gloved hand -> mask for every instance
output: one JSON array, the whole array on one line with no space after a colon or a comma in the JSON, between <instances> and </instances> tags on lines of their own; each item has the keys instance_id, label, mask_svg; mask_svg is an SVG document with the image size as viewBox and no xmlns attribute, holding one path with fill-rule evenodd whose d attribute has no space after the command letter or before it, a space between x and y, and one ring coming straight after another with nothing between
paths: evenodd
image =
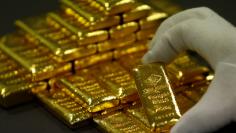
<instances>
[{"instance_id":1,"label":"gloved hand","mask_svg":"<svg viewBox=\"0 0 236 133\"><path fill-rule=\"evenodd\" d=\"M179 13L169 18L161 24L154 37L150 45L150 49L143 58L143 62L144 64L158 61L169 62L179 53L187 49L195 51L201 56L207 60L215 72L215 77L204 96L200 100L198 103L182 116L180 120L171 130L172 133L197 133L214 131L228 123L236 120L236 32L235 27L210 9L203 7L200 8L190 9Z\"/></svg>"}]
</instances>

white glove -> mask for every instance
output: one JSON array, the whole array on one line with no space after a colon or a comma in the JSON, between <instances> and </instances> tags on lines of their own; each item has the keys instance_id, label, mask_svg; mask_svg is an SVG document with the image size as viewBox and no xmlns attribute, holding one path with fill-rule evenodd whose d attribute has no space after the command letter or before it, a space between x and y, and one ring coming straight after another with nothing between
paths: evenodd
<instances>
[{"instance_id":1,"label":"white glove","mask_svg":"<svg viewBox=\"0 0 236 133\"><path fill-rule=\"evenodd\" d=\"M235 27L210 9L204 7L187 10L179 13L169 18L162 23L150 45L150 49L143 58L143 64L160 61L168 63L179 53L187 49L195 51L207 61L215 71L215 77L204 96L200 100L198 103L182 116L180 120L171 130L172 133L192 133L211 132L231 122L236 120L236 32Z\"/></svg>"}]
</instances>

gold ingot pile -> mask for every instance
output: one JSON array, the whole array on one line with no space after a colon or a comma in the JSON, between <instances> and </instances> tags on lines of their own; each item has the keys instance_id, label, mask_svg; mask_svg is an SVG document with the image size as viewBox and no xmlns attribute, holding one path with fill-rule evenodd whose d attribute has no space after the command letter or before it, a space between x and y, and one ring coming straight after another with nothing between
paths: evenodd
<instances>
[{"instance_id":1,"label":"gold ingot pile","mask_svg":"<svg viewBox=\"0 0 236 133\"><path fill-rule=\"evenodd\" d=\"M157 63L141 66L141 59L147 49L147 44L152 38L156 30L162 21L178 9L170 3L166 4L166 1L159 1L159 5L164 9L168 9L167 12L155 9L146 4L133 0L62 0L60 9L40 16L22 20L16 20L15 25L19 28L13 33L7 34L1 38L0 45L0 105L4 107L10 107L31 100L35 95L43 105L54 115L70 127L75 128L82 122L92 119L98 124L100 128L108 132L168 132L181 116L185 112L199 100L206 90L213 77L209 72L208 67L201 65L191 53L185 52L180 55L171 63L166 66Z\"/></svg>"}]
</instances>

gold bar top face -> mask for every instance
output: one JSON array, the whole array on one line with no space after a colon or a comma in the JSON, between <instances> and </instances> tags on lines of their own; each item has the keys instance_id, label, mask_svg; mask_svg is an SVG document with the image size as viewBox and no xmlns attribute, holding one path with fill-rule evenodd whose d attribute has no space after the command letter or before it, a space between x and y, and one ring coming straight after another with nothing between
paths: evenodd
<instances>
[{"instance_id":1,"label":"gold bar top face","mask_svg":"<svg viewBox=\"0 0 236 133\"><path fill-rule=\"evenodd\" d=\"M145 133L152 132L146 126L135 118L129 116L123 112L118 112L111 114L107 116L94 118L94 121L102 128L107 132L116 133Z\"/></svg>"},{"instance_id":2,"label":"gold bar top face","mask_svg":"<svg viewBox=\"0 0 236 133\"><path fill-rule=\"evenodd\" d=\"M86 72L79 73L81 74L76 74L75 76L71 76L60 79L59 84L59 86L68 88L68 89L71 93L71 95L75 95L81 99L86 105L85 106L88 110L90 112L96 112L101 111L105 109L113 107L118 105L119 101L117 100L116 96L111 93L108 88L107 88L101 83L90 74L92 73Z\"/></svg>"},{"instance_id":3,"label":"gold bar top face","mask_svg":"<svg viewBox=\"0 0 236 133\"><path fill-rule=\"evenodd\" d=\"M32 77L32 80L38 81L41 80L46 79L61 73L68 72L71 68L71 64L67 63L60 62L51 52L51 51L43 46L42 46L40 42L29 42L26 38L27 34L17 33L13 33L15 34L10 34L4 37L3 38L1 43L0 48L4 53L9 55L10 57L16 61L27 70L31 73Z\"/></svg>"},{"instance_id":4,"label":"gold bar top face","mask_svg":"<svg viewBox=\"0 0 236 133\"><path fill-rule=\"evenodd\" d=\"M48 91L43 91L36 94L39 99L43 104L43 105L51 111L55 115L63 121L70 127L76 127L79 123L84 121L92 117L92 116L86 109L82 107L83 106L75 101L75 100L60 89L56 88L58 89L53 88L52 90Z\"/></svg>"},{"instance_id":5,"label":"gold bar top face","mask_svg":"<svg viewBox=\"0 0 236 133\"><path fill-rule=\"evenodd\" d=\"M110 90L114 92L120 99L121 103L123 103L135 101L138 99L138 96L134 80L130 73L123 68L119 63L115 62L106 62L97 66L97 73L101 73L98 75L94 75L96 76L110 88Z\"/></svg>"},{"instance_id":6,"label":"gold bar top face","mask_svg":"<svg viewBox=\"0 0 236 133\"><path fill-rule=\"evenodd\" d=\"M147 115L152 128L156 128L160 127L165 126L172 123L177 121L180 117L180 112L177 105L169 80L164 69L164 66L160 63L152 63L154 64L142 65L141 65L134 69L135 80L141 101Z\"/></svg>"}]
</instances>

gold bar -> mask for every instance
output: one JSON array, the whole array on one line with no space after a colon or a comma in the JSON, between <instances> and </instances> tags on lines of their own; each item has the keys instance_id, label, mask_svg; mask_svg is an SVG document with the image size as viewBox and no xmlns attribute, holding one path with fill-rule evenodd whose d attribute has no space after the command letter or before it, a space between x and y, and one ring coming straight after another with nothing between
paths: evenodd
<instances>
[{"instance_id":1,"label":"gold bar","mask_svg":"<svg viewBox=\"0 0 236 133\"><path fill-rule=\"evenodd\" d=\"M158 28L160 24L163 20L164 19L168 17L168 14L167 14L163 12L155 11L153 12L147 17L143 19L139 20L139 24L141 29L148 29L152 28L156 29Z\"/></svg>"},{"instance_id":2,"label":"gold bar","mask_svg":"<svg viewBox=\"0 0 236 133\"><path fill-rule=\"evenodd\" d=\"M101 53L93 55L86 57L76 60L75 59L74 65L75 63L75 69L78 70L88 67L92 66L99 63L107 61L111 61L113 57L113 53L111 52L107 52L105 53Z\"/></svg>"},{"instance_id":3,"label":"gold bar","mask_svg":"<svg viewBox=\"0 0 236 133\"><path fill-rule=\"evenodd\" d=\"M104 116L96 117L93 119L100 127L101 128L106 132L115 133L142 133L151 132L143 123L132 117L130 117L126 114L122 112L117 112L112 114Z\"/></svg>"},{"instance_id":4,"label":"gold bar","mask_svg":"<svg viewBox=\"0 0 236 133\"><path fill-rule=\"evenodd\" d=\"M82 71L78 74L59 79L57 83L55 84L61 88L67 88L69 92L71 95L75 95L85 103L83 106L86 107L89 112L96 112L100 111L117 106L119 103L115 95L113 95L107 87L101 83L93 76L92 77L92 72L87 72L91 70L87 70L86 72L84 71Z\"/></svg>"},{"instance_id":5,"label":"gold bar","mask_svg":"<svg viewBox=\"0 0 236 133\"><path fill-rule=\"evenodd\" d=\"M78 36L78 44L81 45L89 44L103 41L108 39L108 32L105 30L101 30L89 31L83 28L80 28L82 27L75 24L78 22L74 22L68 17L67 17L61 13L54 13L52 12L48 14L49 19L51 19L48 21L54 21L54 23L56 23L67 29L75 35Z\"/></svg>"},{"instance_id":6,"label":"gold bar","mask_svg":"<svg viewBox=\"0 0 236 133\"><path fill-rule=\"evenodd\" d=\"M135 43L129 46L123 48L117 49L114 51L114 58L117 59L123 56L131 54L138 52L146 51L147 50L147 46L148 42L147 40L143 40L141 41L135 42Z\"/></svg>"},{"instance_id":7,"label":"gold bar","mask_svg":"<svg viewBox=\"0 0 236 133\"><path fill-rule=\"evenodd\" d=\"M126 22L135 21L145 17L148 16L148 15L151 11L151 7L147 5L138 3L136 4L137 6L135 8L130 11L123 14L122 13L123 21L124 22Z\"/></svg>"},{"instance_id":8,"label":"gold bar","mask_svg":"<svg viewBox=\"0 0 236 133\"><path fill-rule=\"evenodd\" d=\"M104 42L98 43L98 51L100 52L109 51L107 50L117 49L121 47L127 46L132 44L136 41L136 37L135 34L130 34L132 35L129 35L121 39L110 39Z\"/></svg>"},{"instance_id":9,"label":"gold bar","mask_svg":"<svg viewBox=\"0 0 236 133\"><path fill-rule=\"evenodd\" d=\"M118 25L120 22L120 17L118 16L109 16L109 17L99 13L92 9L88 10L89 7L84 6L83 3L69 0L63 0L61 1L64 6L64 8L66 15L71 17L76 20L78 21L76 22L90 30L96 30L108 28L112 26Z\"/></svg>"},{"instance_id":10,"label":"gold bar","mask_svg":"<svg viewBox=\"0 0 236 133\"><path fill-rule=\"evenodd\" d=\"M38 17L26 20L23 22L21 21L17 21L16 24L27 33L29 37L27 38L30 42L34 37L33 41L35 42L39 41L40 42L52 51L56 55L64 61L70 61L75 59L93 54L97 51L96 46L93 47L89 46L81 46L79 45L90 44L96 42L103 41L107 39L108 37L108 32L106 31L98 31L90 32L80 29L77 28L69 24L65 21L61 17L54 13L49 13L47 17ZM82 52L84 51L90 51L88 52Z\"/></svg>"},{"instance_id":11,"label":"gold bar","mask_svg":"<svg viewBox=\"0 0 236 133\"><path fill-rule=\"evenodd\" d=\"M120 99L121 103L124 103L136 101L138 98L137 90L136 89L135 82L133 78L129 72L125 70L121 65L116 62L105 62L95 66L96 67L92 70L96 71L93 73L100 73L93 76L96 76L102 82L106 85L108 89L109 87L111 91Z\"/></svg>"},{"instance_id":12,"label":"gold bar","mask_svg":"<svg viewBox=\"0 0 236 133\"><path fill-rule=\"evenodd\" d=\"M62 73L65 73L71 70L71 64L67 63L60 62L57 58L57 57L52 54L48 49L41 45L40 44L42 43L33 43L29 42L25 39L25 35L20 33L13 33L15 34L10 34L2 38L0 48L1 50L15 60L29 72L31 73L32 79L33 81L37 81L49 78Z\"/></svg>"},{"instance_id":13,"label":"gold bar","mask_svg":"<svg viewBox=\"0 0 236 133\"><path fill-rule=\"evenodd\" d=\"M195 103L191 100L182 94L180 93L181 94L176 94L176 100L180 110L180 113L183 114L187 111L192 107L193 107Z\"/></svg>"},{"instance_id":14,"label":"gold bar","mask_svg":"<svg viewBox=\"0 0 236 133\"><path fill-rule=\"evenodd\" d=\"M180 112L176 102L175 99L172 88L170 84L163 65L160 63L152 63L154 64L142 65L141 65L134 69L134 72L135 80L139 94L142 104L145 109L145 111L151 126L152 126L152 129L158 128L171 124L175 123L181 117Z\"/></svg>"},{"instance_id":15,"label":"gold bar","mask_svg":"<svg viewBox=\"0 0 236 133\"><path fill-rule=\"evenodd\" d=\"M181 54L169 64L167 65L167 69L168 73L173 75L172 77L176 79L177 81L175 82L181 82L181 85L189 83L194 82L194 80L199 81L199 80L203 80L203 74L208 72L210 71L209 68L203 65L202 65L189 54L190 53L185 52Z\"/></svg>"},{"instance_id":16,"label":"gold bar","mask_svg":"<svg viewBox=\"0 0 236 133\"><path fill-rule=\"evenodd\" d=\"M133 0L97 0L96 2L101 6L98 6L98 8L102 8L104 10L105 14L110 15L114 15L126 12L134 8L135 6L134 7L135 1Z\"/></svg>"},{"instance_id":17,"label":"gold bar","mask_svg":"<svg viewBox=\"0 0 236 133\"><path fill-rule=\"evenodd\" d=\"M138 40L145 40L152 39L155 34L155 33L157 29L155 28L151 28L149 29L145 29L141 30L136 33L137 39Z\"/></svg>"},{"instance_id":18,"label":"gold bar","mask_svg":"<svg viewBox=\"0 0 236 133\"><path fill-rule=\"evenodd\" d=\"M78 103L72 98L60 89L53 89L53 91L43 91L39 93L36 94L36 95L42 104L54 115L61 120L67 125L72 128L76 128L78 125L92 117L92 114L87 111L86 110L86 109L82 107L82 105Z\"/></svg>"},{"instance_id":19,"label":"gold bar","mask_svg":"<svg viewBox=\"0 0 236 133\"><path fill-rule=\"evenodd\" d=\"M118 39L122 38L133 33L138 30L138 24L135 22L130 22L120 25L117 26L112 28L109 30L110 36L111 38Z\"/></svg>"},{"instance_id":20,"label":"gold bar","mask_svg":"<svg viewBox=\"0 0 236 133\"><path fill-rule=\"evenodd\" d=\"M0 71L1 75L0 76L0 105L4 107L8 107L12 106L28 101L32 99L31 90L39 90L46 89L46 83L42 82L32 82L31 75L30 73L29 73L16 62L12 60L5 55L0 50L0 65L1 63Z\"/></svg>"},{"instance_id":21,"label":"gold bar","mask_svg":"<svg viewBox=\"0 0 236 133\"><path fill-rule=\"evenodd\" d=\"M121 56L118 60L118 61L122 66L123 67L128 71L131 72L136 66L137 68L137 66L142 64L141 59L145 53L146 52L142 51L140 52L134 53L129 55Z\"/></svg>"},{"instance_id":22,"label":"gold bar","mask_svg":"<svg viewBox=\"0 0 236 133\"><path fill-rule=\"evenodd\" d=\"M189 90L187 90L183 92L184 95L194 102L198 102L201 98L202 97L201 93L200 93L193 89Z\"/></svg>"}]
</instances>

